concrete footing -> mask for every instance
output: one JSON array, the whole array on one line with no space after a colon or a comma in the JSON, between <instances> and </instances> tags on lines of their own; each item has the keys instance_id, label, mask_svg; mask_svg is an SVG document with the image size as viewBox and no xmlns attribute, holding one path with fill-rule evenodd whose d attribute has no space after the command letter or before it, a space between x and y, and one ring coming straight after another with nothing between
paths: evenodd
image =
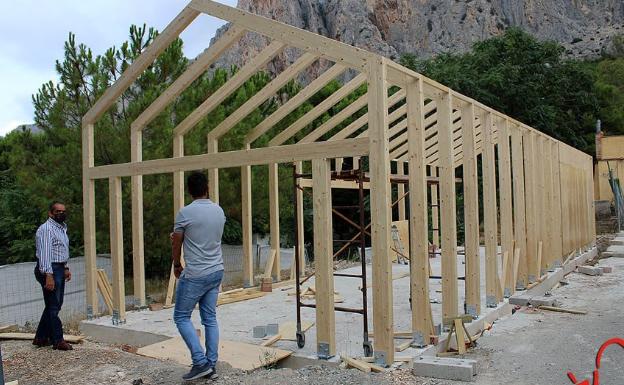
<instances>
[{"instance_id":1,"label":"concrete footing","mask_svg":"<svg viewBox=\"0 0 624 385\"><path fill-rule=\"evenodd\" d=\"M477 373L477 362L474 360L450 358L424 357L420 357L415 360L413 364L413 373L418 376L469 382L474 380L474 377Z\"/></svg>"},{"instance_id":2,"label":"concrete footing","mask_svg":"<svg viewBox=\"0 0 624 385\"><path fill-rule=\"evenodd\" d=\"M599 267L589 266L579 266L578 268L578 272L584 274L594 276L602 275L603 274L603 270Z\"/></svg>"}]
</instances>

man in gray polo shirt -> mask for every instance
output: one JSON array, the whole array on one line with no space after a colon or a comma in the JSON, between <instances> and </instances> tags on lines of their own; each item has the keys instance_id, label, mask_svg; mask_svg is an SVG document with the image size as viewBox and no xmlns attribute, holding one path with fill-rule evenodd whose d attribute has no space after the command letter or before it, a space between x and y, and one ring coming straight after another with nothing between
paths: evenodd
<instances>
[{"instance_id":1,"label":"man in gray polo shirt","mask_svg":"<svg viewBox=\"0 0 624 385\"><path fill-rule=\"evenodd\" d=\"M175 276L179 279L176 292L176 299L174 311L174 321L179 331L191 353L193 364L190 372L183 376L183 380L192 380L202 377L216 377L215 367L218 357L219 331L216 316L216 307L219 290L224 271L221 246L221 241L226 217L221 207L207 198L208 188L206 175L196 171L187 178L187 188L193 199L192 203L184 207L177 213L172 236L172 255ZM205 328L205 353L191 321L191 315L198 302L201 321ZM182 248L184 252L185 267L182 267L181 258Z\"/></svg>"}]
</instances>

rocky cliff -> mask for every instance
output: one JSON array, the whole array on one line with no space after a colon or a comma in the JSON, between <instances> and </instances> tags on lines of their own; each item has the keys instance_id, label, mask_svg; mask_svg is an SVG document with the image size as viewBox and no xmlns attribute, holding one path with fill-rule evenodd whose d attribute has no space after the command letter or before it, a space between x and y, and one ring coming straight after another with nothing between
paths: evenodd
<instances>
[{"instance_id":1,"label":"rocky cliff","mask_svg":"<svg viewBox=\"0 0 624 385\"><path fill-rule=\"evenodd\" d=\"M469 49L473 43L499 34L511 26L517 26L543 40L554 40L565 46L569 56L583 58L597 57L604 50L609 50L613 36L624 33L624 0L238 0L238 7L242 9L373 51L394 59L405 53L411 53L422 58L445 52L463 52ZM218 63L224 65L244 63L267 45L267 39L254 34L248 34ZM280 69L294 60L298 55L294 49L288 49L271 64L273 72Z\"/></svg>"}]
</instances>

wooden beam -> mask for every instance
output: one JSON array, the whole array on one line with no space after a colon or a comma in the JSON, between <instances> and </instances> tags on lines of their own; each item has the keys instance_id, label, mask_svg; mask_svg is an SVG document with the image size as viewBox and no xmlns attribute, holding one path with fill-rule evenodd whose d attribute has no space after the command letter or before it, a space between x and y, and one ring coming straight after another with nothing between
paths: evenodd
<instances>
[{"instance_id":1,"label":"wooden beam","mask_svg":"<svg viewBox=\"0 0 624 385\"><path fill-rule=\"evenodd\" d=\"M278 163L270 163L268 166L269 201L270 231L270 246L276 251L275 260L272 273L275 282L279 282L281 279L280 246L280 233L279 210L279 191L278 184L279 176Z\"/></svg>"},{"instance_id":2,"label":"wooden beam","mask_svg":"<svg viewBox=\"0 0 624 385\"><path fill-rule=\"evenodd\" d=\"M249 287L254 286L254 270L252 240L253 231L252 226L253 222L252 201L252 177L251 166L241 166L241 194L242 204L241 208L242 226L243 260L243 283L245 287ZM249 149L249 144L247 144L245 149Z\"/></svg>"},{"instance_id":3,"label":"wooden beam","mask_svg":"<svg viewBox=\"0 0 624 385\"><path fill-rule=\"evenodd\" d=\"M390 210L391 204L391 194L389 182L390 168L387 130L388 126L388 104L385 59L378 59L371 63L368 72L369 117L369 140L370 146L369 165L371 177L371 191L370 198L372 246L374 258L372 264L373 304L373 326L376 333L374 348L374 355L376 363L383 365L392 365L394 356L393 318L392 268L390 258L391 238L390 234L391 222Z\"/></svg>"},{"instance_id":4,"label":"wooden beam","mask_svg":"<svg viewBox=\"0 0 624 385\"><path fill-rule=\"evenodd\" d=\"M296 220L297 224L297 228L299 244L298 243L299 251L299 256L300 276L305 276L305 242L304 219L304 207L303 189L296 189L296 195L297 203L295 209ZM295 163L295 172L299 174L303 173L303 165L300 161Z\"/></svg>"},{"instance_id":5,"label":"wooden beam","mask_svg":"<svg viewBox=\"0 0 624 385\"><path fill-rule=\"evenodd\" d=\"M366 106L369 98L364 94L330 118L330 119L300 140L301 143L307 143L315 141L341 123L352 115Z\"/></svg>"},{"instance_id":6,"label":"wooden beam","mask_svg":"<svg viewBox=\"0 0 624 385\"><path fill-rule=\"evenodd\" d=\"M524 131L523 136L524 164L525 180L525 197L527 240L526 262L527 268L527 279L529 284L534 282L539 278L538 273L535 268L537 255L537 228L536 219L537 213L535 199L536 201L536 189L534 155L534 150L535 134L530 131Z\"/></svg>"},{"instance_id":7,"label":"wooden beam","mask_svg":"<svg viewBox=\"0 0 624 385\"><path fill-rule=\"evenodd\" d=\"M249 132L245 138L245 142L251 143L269 130L302 104L324 87L329 82L344 72L347 68L339 64L335 64L314 80L306 87L291 98L284 104Z\"/></svg>"},{"instance_id":8,"label":"wooden beam","mask_svg":"<svg viewBox=\"0 0 624 385\"><path fill-rule=\"evenodd\" d=\"M462 135L464 139L463 144L463 179L464 201L465 267L465 307L466 313L474 317L478 316L481 312L481 297L480 292L481 282L480 278L479 215L478 181L475 127L474 104L466 104L461 111Z\"/></svg>"},{"instance_id":9,"label":"wooden beam","mask_svg":"<svg viewBox=\"0 0 624 385\"><path fill-rule=\"evenodd\" d=\"M492 138L492 117L490 113L485 112L482 116L482 126L484 141L482 156L483 191L485 247L486 257L485 261L486 265L486 307L496 307L499 302L498 268L497 255L497 212L496 189L496 176L495 163L494 144Z\"/></svg>"},{"instance_id":10,"label":"wooden beam","mask_svg":"<svg viewBox=\"0 0 624 385\"><path fill-rule=\"evenodd\" d=\"M458 313L457 259L456 207L455 169L452 154L452 95L448 93L442 93L435 98L438 120L438 137L440 160L439 174L440 178L440 214L441 248L442 306L443 317L456 317Z\"/></svg>"},{"instance_id":11,"label":"wooden beam","mask_svg":"<svg viewBox=\"0 0 624 385\"><path fill-rule=\"evenodd\" d=\"M317 356L326 359L335 355L335 323L334 300L333 257L333 229L331 208L332 200L330 181L330 164L328 159L312 159L312 170L314 185L313 190L314 242L315 264L316 310L317 350Z\"/></svg>"},{"instance_id":12,"label":"wooden beam","mask_svg":"<svg viewBox=\"0 0 624 385\"><path fill-rule=\"evenodd\" d=\"M94 166L94 124L83 124L82 129L82 176L83 198L83 220L84 242L85 265L86 285L86 310L88 317L98 316L99 312L99 300L97 294L97 282L96 235L95 212L95 181L89 178L89 169Z\"/></svg>"},{"instance_id":13,"label":"wooden beam","mask_svg":"<svg viewBox=\"0 0 624 385\"><path fill-rule=\"evenodd\" d=\"M546 219L546 204L545 181L545 175L544 170L545 166L544 145L542 135L536 135L535 140L535 149L534 156L536 179L536 207L537 213L536 217L537 231L537 242L542 242L542 246L547 239L546 234L547 230ZM537 273L536 278L540 278L542 276L546 266L545 265L546 259L544 258L539 260ZM540 254L538 248L538 260ZM543 254L544 249L542 249Z\"/></svg>"},{"instance_id":14,"label":"wooden beam","mask_svg":"<svg viewBox=\"0 0 624 385\"><path fill-rule=\"evenodd\" d=\"M94 167L90 168L87 173L89 178L94 179L107 178L111 176L121 176L144 175L201 169L209 165L216 169L224 167L238 167L246 165L262 165L272 163L290 163L296 161L312 159L316 156L326 155L334 157L345 156L362 156L368 154L368 138L346 139L338 141L288 145L270 148L262 148L187 156L180 158L173 158L143 161L139 163L126 163ZM211 183L211 197L215 191Z\"/></svg>"},{"instance_id":15,"label":"wooden beam","mask_svg":"<svg viewBox=\"0 0 624 385\"><path fill-rule=\"evenodd\" d=\"M559 146L557 141L553 140L551 144L551 148L553 161L552 165L553 183L553 188L554 210L553 214L555 221L554 223L553 252L556 257L559 261L563 262L563 237L562 214L562 207L561 176L560 169Z\"/></svg>"},{"instance_id":16,"label":"wooden beam","mask_svg":"<svg viewBox=\"0 0 624 385\"><path fill-rule=\"evenodd\" d=\"M231 7L209 0L193 0L189 6L197 10L215 17L237 24L243 25L249 29L272 39L283 41L287 44L315 54L332 61L342 63L358 70L364 70L368 62L373 55L366 51L326 37L248 12L243 10Z\"/></svg>"},{"instance_id":17,"label":"wooden beam","mask_svg":"<svg viewBox=\"0 0 624 385\"><path fill-rule=\"evenodd\" d=\"M406 201L403 199L398 202L398 220L401 221L406 219ZM396 162L397 172L399 176L405 176L405 165L402 161L400 162ZM397 196L402 197L405 193L405 185L402 183L397 183ZM425 185L426 187L426 182Z\"/></svg>"},{"instance_id":18,"label":"wooden beam","mask_svg":"<svg viewBox=\"0 0 624 385\"><path fill-rule=\"evenodd\" d=\"M131 176L132 233L133 279L133 295L138 304L142 307L146 306L145 279L144 247L143 224L143 180L141 175ZM131 161L138 162L142 161L142 132L131 132Z\"/></svg>"},{"instance_id":19,"label":"wooden beam","mask_svg":"<svg viewBox=\"0 0 624 385\"><path fill-rule=\"evenodd\" d=\"M424 101L421 79L407 85L408 129L409 157L409 193L410 259L410 283L412 303L412 331L413 341L416 346L422 347L429 344L430 326L432 322L432 317L429 300L429 252L428 229L427 183L426 166L424 156Z\"/></svg>"},{"instance_id":20,"label":"wooden beam","mask_svg":"<svg viewBox=\"0 0 624 385\"><path fill-rule=\"evenodd\" d=\"M160 113L176 98L196 80L200 76L230 47L237 42L246 30L236 25L231 25L228 29L216 42L211 45L190 64L188 68L139 115L131 124L131 131L141 131Z\"/></svg>"},{"instance_id":21,"label":"wooden beam","mask_svg":"<svg viewBox=\"0 0 624 385\"><path fill-rule=\"evenodd\" d=\"M175 135L184 135L194 127L215 108L242 86L252 76L262 68L286 47L282 42L275 41L268 46L237 72L223 85L209 96L204 102L185 118L173 131Z\"/></svg>"},{"instance_id":22,"label":"wooden beam","mask_svg":"<svg viewBox=\"0 0 624 385\"><path fill-rule=\"evenodd\" d=\"M501 251L503 255L508 253L507 265L502 267L503 271L507 273L504 278L505 286L502 290L505 297L509 297L513 294L515 286L513 282L513 217L512 194L511 165L511 157L510 150L508 121L504 119L497 120L498 134L498 163L500 216L501 242Z\"/></svg>"},{"instance_id":23,"label":"wooden beam","mask_svg":"<svg viewBox=\"0 0 624 385\"><path fill-rule=\"evenodd\" d=\"M295 62L276 77L235 111L228 116L216 127L210 133L214 138L219 138L223 135L252 112L270 97L274 95L278 91L298 74L318 59L318 56L308 53L303 53Z\"/></svg>"},{"instance_id":24,"label":"wooden beam","mask_svg":"<svg viewBox=\"0 0 624 385\"><path fill-rule=\"evenodd\" d=\"M440 237L439 210L439 199L438 184L431 184L429 188L430 190L431 204L432 220L431 224L432 230L432 242L435 247L440 247ZM430 176L434 178L438 177L438 167L430 167Z\"/></svg>"},{"instance_id":25,"label":"wooden beam","mask_svg":"<svg viewBox=\"0 0 624 385\"><path fill-rule=\"evenodd\" d=\"M212 201L217 204L219 203L219 167L209 161L203 164L213 166L208 169L209 191L209 196ZM207 142L207 154L218 155L218 140L208 137ZM196 168L204 168L200 166ZM184 158L188 160L188 157Z\"/></svg>"},{"instance_id":26,"label":"wooden beam","mask_svg":"<svg viewBox=\"0 0 624 385\"><path fill-rule=\"evenodd\" d=\"M354 78L309 111L304 115L269 141L269 146L281 145L336 104L353 92L365 82L366 78L365 74L360 74Z\"/></svg>"},{"instance_id":27,"label":"wooden beam","mask_svg":"<svg viewBox=\"0 0 624 385\"><path fill-rule=\"evenodd\" d=\"M125 300L124 267L123 236L122 203L122 189L120 177L111 177L109 180L109 196L110 218L110 243L112 266L113 310L113 323L119 322L124 323L126 317Z\"/></svg>"},{"instance_id":28,"label":"wooden beam","mask_svg":"<svg viewBox=\"0 0 624 385\"><path fill-rule=\"evenodd\" d=\"M519 127L514 127L511 132L512 149L513 193L514 219L514 238L516 246L519 250L519 258L517 274L517 278L513 283L517 289L525 289L528 284L526 257L527 246L526 231L525 187L524 182L524 158L522 133Z\"/></svg>"},{"instance_id":29,"label":"wooden beam","mask_svg":"<svg viewBox=\"0 0 624 385\"><path fill-rule=\"evenodd\" d=\"M83 125L92 124L113 105L114 105L119 97L140 75L179 35L199 14L199 11L187 6L180 13L154 40L145 50L121 75L114 84L109 87L83 117Z\"/></svg>"},{"instance_id":30,"label":"wooden beam","mask_svg":"<svg viewBox=\"0 0 624 385\"><path fill-rule=\"evenodd\" d=\"M553 182L552 159L552 151L549 138L543 137L543 153L544 161L542 166L544 175L544 190L545 206L544 213L545 229L544 233L545 237L544 249L545 259L545 265L546 269L552 268L555 262L554 247L554 232L555 223L553 203Z\"/></svg>"}]
</instances>

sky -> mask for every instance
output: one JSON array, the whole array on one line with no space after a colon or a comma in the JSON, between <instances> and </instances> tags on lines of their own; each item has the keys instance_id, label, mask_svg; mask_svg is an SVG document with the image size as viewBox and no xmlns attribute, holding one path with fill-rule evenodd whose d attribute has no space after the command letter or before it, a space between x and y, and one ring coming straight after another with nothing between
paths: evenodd
<instances>
[{"instance_id":1,"label":"sky","mask_svg":"<svg viewBox=\"0 0 624 385\"><path fill-rule=\"evenodd\" d=\"M56 82L55 61L63 58L63 45L71 31L76 35L76 44L83 43L91 49L95 55L100 54L113 45L118 46L128 38L130 24L145 25L161 30L188 4L188 0L0 0L0 107L0 137L20 125L34 123L31 96L36 93L43 83L50 81ZM218 28L225 23L221 20L202 14L182 34L185 55L191 59L205 49ZM238 0L216 0L221 3L235 6Z\"/></svg>"}]
</instances>

